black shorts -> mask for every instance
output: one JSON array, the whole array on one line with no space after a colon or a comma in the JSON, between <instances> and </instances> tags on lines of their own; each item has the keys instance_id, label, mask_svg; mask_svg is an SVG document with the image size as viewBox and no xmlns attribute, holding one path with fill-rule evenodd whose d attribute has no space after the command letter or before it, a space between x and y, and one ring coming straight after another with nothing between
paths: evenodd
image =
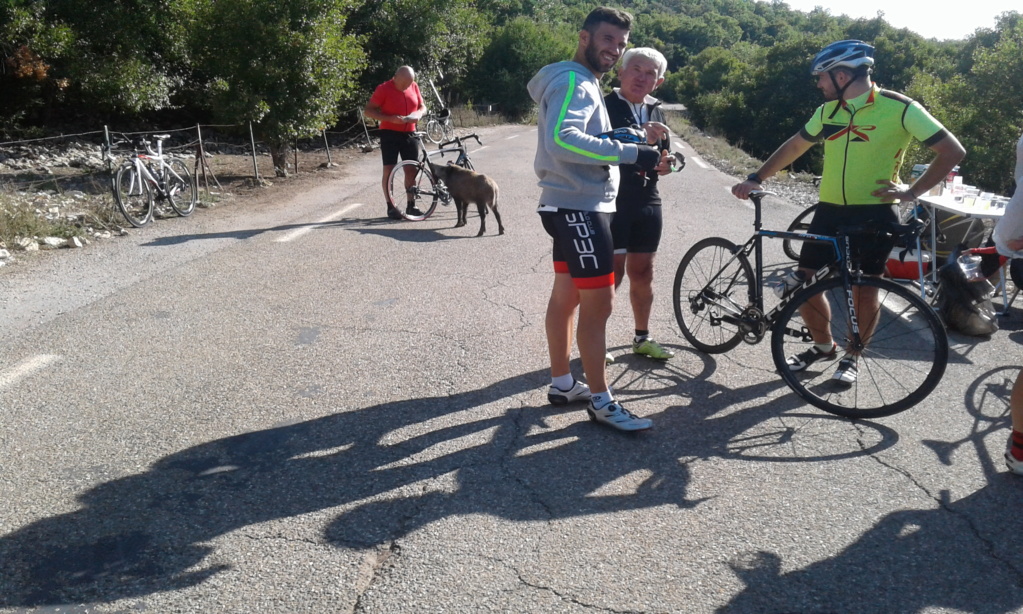
<instances>
[{"instance_id":1,"label":"black shorts","mask_svg":"<svg viewBox=\"0 0 1023 614\"><path fill-rule=\"evenodd\" d=\"M613 247L610 225L611 214L564 209L553 211L541 211L540 215L544 230L554 239L552 252L555 273L569 273L577 289L593 289L614 286L613 259Z\"/></svg>"},{"instance_id":2,"label":"black shorts","mask_svg":"<svg viewBox=\"0 0 1023 614\"><path fill-rule=\"evenodd\" d=\"M655 253L658 248L663 229L662 208L659 204L655 205L624 204L619 201L618 210L611 221L611 229L615 253Z\"/></svg>"},{"instance_id":3,"label":"black shorts","mask_svg":"<svg viewBox=\"0 0 1023 614\"><path fill-rule=\"evenodd\" d=\"M411 132L402 132L384 129L379 131L380 147L384 166L397 165L399 154L403 160L417 160L420 154L419 142Z\"/></svg>"},{"instance_id":4,"label":"black shorts","mask_svg":"<svg viewBox=\"0 0 1023 614\"><path fill-rule=\"evenodd\" d=\"M807 233L831 236L836 236L838 227L860 225L868 223L898 223L898 216L893 205L886 204L868 205L850 205L842 206L823 203L818 203ZM853 259L863 273L870 275L880 275L884 272L886 263L893 244L891 241L879 241L876 236L850 236L850 243ZM834 261L836 257L832 243L803 242L798 263L800 267L816 270Z\"/></svg>"}]
</instances>

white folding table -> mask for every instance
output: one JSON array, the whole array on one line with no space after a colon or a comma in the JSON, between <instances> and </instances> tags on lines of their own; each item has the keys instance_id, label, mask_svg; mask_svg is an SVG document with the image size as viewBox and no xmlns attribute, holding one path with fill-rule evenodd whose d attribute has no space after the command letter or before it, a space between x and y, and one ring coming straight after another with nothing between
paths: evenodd
<instances>
[{"instance_id":1,"label":"white folding table","mask_svg":"<svg viewBox=\"0 0 1023 614\"><path fill-rule=\"evenodd\" d=\"M938 196L920 196L917 201L930 209L930 230L931 238L929 248L931 259L930 281L936 284L937 258L937 210L943 210L963 217L962 223L968 224L967 232L962 236L969 236L976 224L982 224L984 220L995 220L1003 216L1004 207L996 207L992 202L976 200L970 201L957 201L949 194ZM1004 311L1009 309L1006 281L1007 270L1003 267L1000 284L1002 288ZM922 273L923 267L921 262L921 289L926 282L926 277Z\"/></svg>"}]
</instances>

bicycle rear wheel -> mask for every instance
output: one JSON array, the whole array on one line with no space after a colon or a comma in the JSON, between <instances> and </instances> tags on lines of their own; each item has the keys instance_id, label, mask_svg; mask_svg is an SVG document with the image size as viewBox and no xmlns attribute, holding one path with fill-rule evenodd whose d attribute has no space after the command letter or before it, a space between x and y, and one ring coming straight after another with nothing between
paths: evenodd
<instances>
[{"instance_id":1,"label":"bicycle rear wheel","mask_svg":"<svg viewBox=\"0 0 1023 614\"><path fill-rule=\"evenodd\" d=\"M734 348L742 339L745 333L740 325L744 310L753 303L755 279L751 265L735 244L723 238L711 237L697 242L683 257L676 272L673 288L673 303L676 319L685 338L696 348L707 353L720 353Z\"/></svg>"},{"instance_id":2,"label":"bicycle rear wheel","mask_svg":"<svg viewBox=\"0 0 1023 614\"><path fill-rule=\"evenodd\" d=\"M195 209L197 198L195 181L188 169L187 165L181 160L176 159L170 161L168 165L170 169L167 173L167 191L171 207L182 217L190 215Z\"/></svg>"},{"instance_id":3,"label":"bicycle rear wheel","mask_svg":"<svg viewBox=\"0 0 1023 614\"><path fill-rule=\"evenodd\" d=\"M151 188L145 180L136 170L132 163L121 165L116 174L114 180L114 190L115 200L119 209L129 223L134 227L141 228L153 220L154 198Z\"/></svg>"},{"instance_id":4,"label":"bicycle rear wheel","mask_svg":"<svg viewBox=\"0 0 1023 614\"><path fill-rule=\"evenodd\" d=\"M787 228L787 232L807 232L813 217L816 208L816 204L802 211ZM797 240L783 239L783 249L786 256L795 261L799 261L800 252L802 241Z\"/></svg>"},{"instance_id":5,"label":"bicycle rear wheel","mask_svg":"<svg viewBox=\"0 0 1023 614\"><path fill-rule=\"evenodd\" d=\"M426 129L426 134L428 139L435 144L440 144L445 137L445 132L441 123L435 119L431 119L427 122Z\"/></svg>"},{"instance_id":6,"label":"bicycle rear wheel","mask_svg":"<svg viewBox=\"0 0 1023 614\"><path fill-rule=\"evenodd\" d=\"M866 277L853 281L853 288L863 292L877 291L880 308L872 314L858 313L850 317L850 302L841 278L828 279L798 292L780 312L772 332L772 356L782 378L800 397L819 409L845 417L865 419L887 416L906 410L923 400L938 384L947 364L949 349L944 327L932 309L918 295L897 283L879 278ZM813 342L808 321L819 317L828 327L839 350L837 358L849 356L856 358L857 369L855 383L845 383L832 379L832 369L817 362L797 373L786 362L786 358L807 350ZM852 322L856 321L862 333L873 326L868 343L855 355L850 352L853 343ZM828 310L811 300L821 295Z\"/></svg>"},{"instance_id":7,"label":"bicycle rear wheel","mask_svg":"<svg viewBox=\"0 0 1023 614\"><path fill-rule=\"evenodd\" d=\"M418 161L408 160L398 163L390 174L388 185L388 190L391 201L402 216L406 219L412 221L421 221L427 219L435 210L439 196L439 191L434 177L428 168Z\"/></svg>"}]
</instances>

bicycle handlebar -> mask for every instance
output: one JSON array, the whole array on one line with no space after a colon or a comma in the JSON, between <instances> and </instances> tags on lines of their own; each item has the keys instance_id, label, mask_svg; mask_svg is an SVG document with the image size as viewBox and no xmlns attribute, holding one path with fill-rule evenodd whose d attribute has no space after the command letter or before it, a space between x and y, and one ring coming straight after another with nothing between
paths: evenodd
<instances>
[{"instance_id":1,"label":"bicycle handlebar","mask_svg":"<svg viewBox=\"0 0 1023 614\"><path fill-rule=\"evenodd\" d=\"M482 146L482 142L477 134L473 133L462 137L454 137L454 139L450 141L442 143L437 148L442 149L453 144L458 147L462 147L462 142L471 139L475 139L478 144Z\"/></svg>"}]
</instances>

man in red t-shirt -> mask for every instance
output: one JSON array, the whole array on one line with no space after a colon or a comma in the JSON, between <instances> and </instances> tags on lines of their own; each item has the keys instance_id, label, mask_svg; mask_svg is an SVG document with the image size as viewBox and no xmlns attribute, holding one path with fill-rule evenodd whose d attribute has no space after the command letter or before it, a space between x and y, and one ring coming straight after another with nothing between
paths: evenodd
<instances>
[{"instance_id":1,"label":"man in red t-shirt","mask_svg":"<svg viewBox=\"0 0 1023 614\"><path fill-rule=\"evenodd\" d=\"M392 79L378 86L364 109L364 116L380 121L380 144L383 162L382 186L387 206L387 216L392 219L402 219L401 215L390 200L388 185L388 179L392 170L397 165L399 153L403 160L419 158L419 141L411 135L416 129L416 123L426 111L425 103L415 79L414 70L408 66L401 66ZM410 201L406 209L407 214L413 216L423 216ZM411 185L414 179L414 169L407 169L406 185Z\"/></svg>"}]
</instances>

